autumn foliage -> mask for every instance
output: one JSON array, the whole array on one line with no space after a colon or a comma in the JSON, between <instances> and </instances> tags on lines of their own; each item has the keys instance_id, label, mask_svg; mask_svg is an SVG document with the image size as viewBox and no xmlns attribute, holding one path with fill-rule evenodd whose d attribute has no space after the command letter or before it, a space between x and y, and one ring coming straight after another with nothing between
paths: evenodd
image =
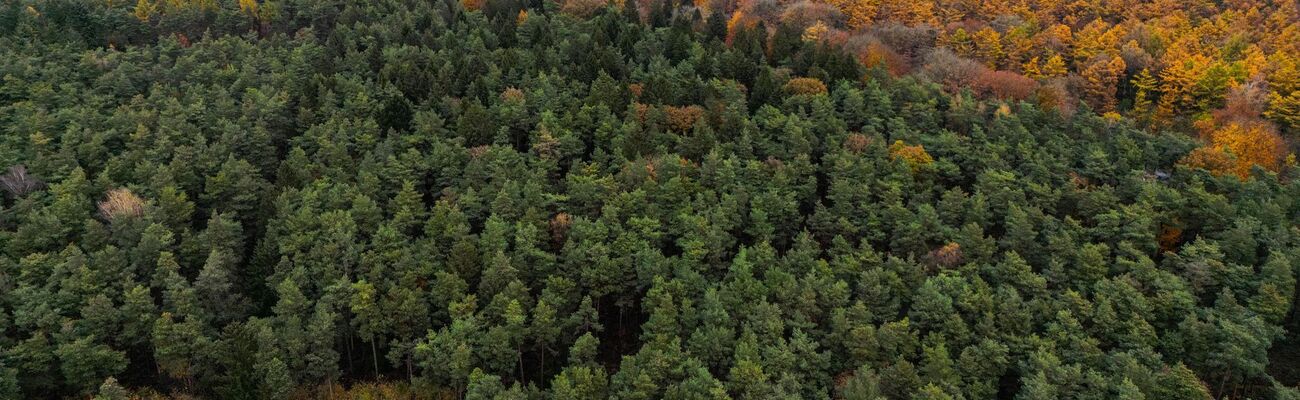
<instances>
[{"instance_id":1,"label":"autumn foliage","mask_svg":"<svg viewBox=\"0 0 1300 400\"><path fill-rule=\"evenodd\" d=\"M1183 159L1182 163L1191 167L1205 169L1216 175L1232 175L1244 179L1249 178L1252 167L1256 165L1275 172L1280 169L1283 158L1286 154L1286 145L1281 136L1267 125L1262 123L1243 124L1235 122L1211 132L1205 146L1195 150Z\"/></svg>"},{"instance_id":2,"label":"autumn foliage","mask_svg":"<svg viewBox=\"0 0 1300 400\"><path fill-rule=\"evenodd\" d=\"M460 0L462 6L467 10L481 10L484 6L486 4L486 0Z\"/></svg>"},{"instance_id":3,"label":"autumn foliage","mask_svg":"<svg viewBox=\"0 0 1300 400\"><path fill-rule=\"evenodd\" d=\"M764 21L769 28L791 22L812 33L808 37L823 38L842 31L850 35L845 44L865 66L883 66L895 74L915 68L930 70L932 78L950 89L972 87L985 96L1026 99L1025 81L1010 74L1017 74L1039 82L1061 78L1069 81L1066 92L1100 113L1117 112L1156 127L1183 127L1197 116L1221 107L1232 88L1248 82L1261 82L1267 103L1261 114L1290 134L1300 128L1300 40L1295 21L1300 20L1300 7L1294 2L1177 2L1167 1L1139 2L1124 0L1096 3L1064 2L1052 0L960 2L925 0L811 0L837 9L839 14L828 14L803 2L775 2L788 10L782 14L764 11L772 2L747 0L738 2L728 27ZM932 61L925 58L934 49L943 49L958 57ZM907 40L881 40L903 30L892 27L912 29ZM818 16L829 30L808 21L810 16ZM967 60L996 72L976 71ZM1004 89L992 81L1002 81L1015 87ZM1060 105L1070 101L1049 98ZM924 28L938 33L924 36Z\"/></svg>"},{"instance_id":4,"label":"autumn foliage","mask_svg":"<svg viewBox=\"0 0 1300 400\"><path fill-rule=\"evenodd\" d=\"M901 140L897 140L889 147L889 152L891 159L900 160L904 162L915 171L925 166L932 164L934 160L931 155L927 153L922 145L908 145Z\"/></svg>"},{"instance_id":5,"label":"autumn foliage","mask_svg":"<svg viewBox=\"0 0 1300 400\"><path fill-rule=\"evenodd\" d=\"M932 250L928 255L929 260L934 264L943 268L953 268L960 264L963 260L963 256L960 244L954 242L950 242L939 248Z\"/></svg>"},{"instance_id":6,"label":"autumn foliage","mask_svg":"<svg viewBox=\"0 0 1300 400\"><path fill-rule=\"evenodd\" d=\"M871 139L860 133L855 133L848 135L843 143L844 148L855 154L861 154L867 147L871 143Z\"/></svg>"},{"instance_id":7,"label":"autumn foliage","mask_svg":"<svg viewBox=\"0 0 1300 400\"><path fill-rule=\"evenodd\" d=\"M566 0L562 2L561 11L568 14L583 17L589 16L593 14L598 10L606 6L609 2L602 0Z\"/></svg>"},{"instance_id":8,"label":"autumn foliage","mask_svg":"<svg viewBox=\"0 0 1300 400\"><path fill-rule=\"evenodd\" d=\"M663 111L667 118L669 127L677 131L683 132L691 129L704 115L704 109L697 105L691 105L682 107L672 106L664 106Z\"/></svg>"},{"instance_id":9,"label":"autumn foliage","mask_svg":"<svg viewBox=\"0 0 1300 400\"><path fill-rule=\"evenodd\" d=\"M827 93L827 87L821 80L814 78L801 77L792 79L785 84L784 88L786 92L795 95L815 95Z\"/></svg>"},{"instance_id":10,"label":"autumn foliage","mask_svg":"<svg viewBox=\"0 0 1300 400\"><path fill-rule=\"evenodd\" d=\"M973 88L979 93L987 97L1008 100L1021 100L1030 99L1038 85L1034 80L1013 72L997 70L986 70L976 76L973 83Z\"/></svg>"},{"instance_id":11,"label":"autumn foliage","mask_svg":"<svg viewBox=\"0 0 1300 400\"><path fill-rule=\"evenodd\" d=\"M127 188L120 188L109 191L106 195L105 199L99 202L97 207L101 216L106 219L111 220L128 217L134 217L143 214L144 208L144 201Z\"/></svg>"}]
</instances>

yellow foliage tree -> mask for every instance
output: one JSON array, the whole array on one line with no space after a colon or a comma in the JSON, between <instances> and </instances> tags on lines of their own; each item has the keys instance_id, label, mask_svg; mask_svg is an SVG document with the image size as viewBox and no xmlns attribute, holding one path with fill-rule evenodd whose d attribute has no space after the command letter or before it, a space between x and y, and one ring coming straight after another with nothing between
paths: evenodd
<instances>
[{"instance_id":1,"label":"yellow foliage tree","mask_svg":"<svg viewBox=\"0 0 1300 400\"><path fill-rule=\"evenodd\" d=\"M1211 132L1208 144L1185 157L1182 162L1192 167L1205 169L1216 175L1233 175L1243 179L1247 179L1253 166L1257 165L1272 171L1279 171L1286 152L1286 142L1265 123L1255 123L1247 124L1231 123L1226 126Z\"/></svg>"},{"instance_id":2,"label":"yellow foliage tree","mask_svg":"<svg viewBox=\"0 0 1300 400\"><path fill-rule=\"evenodd\" d=\"M826 0L824 3L834 6L840 10L845 16L847 25L849 28L854 30L864 28L871 24L875 19L880 8L880 0Z\"/></svg>"},{"instance_id":3,"label":"yellow foliage tree","mask_svg":"<svg viewBox=\"0 0 1300 400\"><path fill-rule=\"evenodd\" d=\"M1122 29L1117 27L1113 28L1107 23L1101 20L1097 19L1087 25L1075 35L1073 60L1079 65L1091 62L1094 57L1103 54L1116 54L1119 47L1119 39Z\"/></svg>"},{"instance_id":4,"label":"yellow foliage tree","mask_svg":"<svg viewBox=\"0 0 1300 400\"><path fill-rule=\"evenodd\" d=\"M785 84L784 88L786 92L795 95L811 95L826 94L828 90L825 84L821 80L814 78L800 77L791 79Z\"/></svg>"},{"instance_id":5,"label":"yellow foliage tree","mask_svg":"<svg viewBox=\"0 0 1300 400\"><path fill-rule=\"evenodd\" d=\"M257 15L258 7L258 2L255 0L239 0L238 4L240 11L254 17Z\"/></svg>"},{"instance_id":6,"label":"yellow foliage tree","mask_svg":"<svg viewBox=\"0 0 1300 400\"><path fill-rule=\"evenodd\" d=\"M1131 113L1141 121L1145 121L1148 114L1151 110L1153 96L1158 84L1149 70L1144 68L1132 81L1135 91L1134 100Z\"/></svg>"},{"instance_id":7,"label":"yellow foliage tree","mask_svg":"<svg viewBox=\"0 0 1300 400\"><path fill-rule=\"evenodd\" d=\"M1053 54L1045 61L1041 69L1042 78L1048 78L1064 76L1068 73L1065 62L1062 56L1058 54Z\"/></svg>"},{"instance_id":8,"label":"yellow foliage tree","mask_svg":"<svg viewBox=\"0 0 1300 400\"><path fill-rule=\"evenodd\" d=\"M1279 53L1274 56L1274 62L1277 67L1268 77L1268 81L1271 92L1269 96L1269 106L1264 115L1271 119L1294 129L1300 127L1300 62L1295 57Z\"/></svg>"},{"instance_id":9,"label":"yellow foliage tree","mask_svg":"<svg viewBox=\"0 0 1300 400\"><path fill-rule=\"evenodd\" d=\"M1126 67L1122 58L1116 56L1112 57L1101 56L1092 61L1080 74L1085 80L1084 94L1089 103L1098 111L1104 113L1116 111L1116 101L1115 94L1120 76Z\"/></svg>"},{"instance_id":10,"label":"yellow foliage tree","mask_svg":"<svg viewBox=\"0 0 1300 400\"><path fill-rule=\"evenodd\" d=\"M805 29L802 35L802 40L809 42L820 42L826 35L830 29L824 22L819 20L817 22Z\"/></svg>"},{"instance_id":11,"label":"yellow foliage tree","mask_svg":"<svg viewBox=\"0 0 1300 400\"><path fill-rule=\"evenodd\" d=\"M896 140L889 148L891 159L904 161L911 167L914 172L925 166L927 166L933 163L933 158L927 153L922 145L907 145L901 140Z\"/></svg>"},{"instance_id":12,"label":"yellow foliage tree","mask_svg":"<svg viewBox=\"0 0 1300 400\"><path fill-rule=\"evenodd\" d=\"M1022 64L1021 69L1023 75L1032 79L1039 79L1043 78L1041 70L1039 67L1040 62L1039 57L1034 57Z\"/></svg>"},{"instance_id":13,"label":"yellow foliage tree","mask_svg":"<svg viewBox=\"0 0 1300 400\"><path fill-rule=\"evenodd\" d=\"M959 28L945 35L942 35L939 39L941 45L951 50L955 53L967 57L971 57L974 53L975 45L969 33L963 28Z\"/></svg>"},{"instance_id":14,"label":"yellow foliage tree","mask_svg":"<svg viewBox=\"0 0 1300 400\"><path fill-rule=\"evenodd\" d=\"M987 65L991 68L997 68L1004 56L1005 55L1001 41L1001 35L996 31L989 27L985 27L975 33L973 40L975 55Z\"/></svg>"},{"instance_id":15,"label":"yellow foliage tree","mask_svg":"<svg viewBox=\"0 0 1300 400\"><path fill-rule=\"evenodd\" d=\"M1198 54L1179 56L1171 56L1167 54L1164 58L1177 61L1170 62L1159 74L1161 97L1158 104L1154 119L1158 123L1168 122L1180 110L1190 109L1197 101L1194 95L1195 85L1200 79L1203 72L1207 70L1210 63L1209 58Z\"/></svg>"},{"instance_id":16,"label":"yellow foliage tree","mask_svg":"<svg viewBox=\"0 0 1300 400\"><path fill-rule=\"evenodd\" d=\"M148 0L138 0L133 12L134 16L141 21L148 22L157 10L157 6L152 3Z\"/></svg>"}]
</instances>

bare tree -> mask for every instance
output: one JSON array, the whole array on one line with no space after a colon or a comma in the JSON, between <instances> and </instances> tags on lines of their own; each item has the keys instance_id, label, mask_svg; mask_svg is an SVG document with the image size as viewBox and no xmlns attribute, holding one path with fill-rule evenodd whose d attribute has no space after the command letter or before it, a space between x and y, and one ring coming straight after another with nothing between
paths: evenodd
<instances>
[{"instance_id":1,"label":"bare tree","mask_svg":"<svg viewBox=\"0 0 1300 400\"><path fill-rule=\"evenodd\" d=\"M16 197L22 197L32 192L43 189L45 186L44 182L37 178L28 174L25 166L21 165L10 166L7 173L0 176L0 185L3 185L4 189Z\"/></svg>"},{"instance_id":2,"label":"bare tree","mask_svg":"<svg viewBox=\"0 0 1300 400\"><path fill-rule=\"evenodd\" d=\"M102 217L110 221L124 217L134 217L143 214L145 202L127 188L118 188L108 192L105 199L98 203L98 208Z\"/></svg>"}]
</instances>

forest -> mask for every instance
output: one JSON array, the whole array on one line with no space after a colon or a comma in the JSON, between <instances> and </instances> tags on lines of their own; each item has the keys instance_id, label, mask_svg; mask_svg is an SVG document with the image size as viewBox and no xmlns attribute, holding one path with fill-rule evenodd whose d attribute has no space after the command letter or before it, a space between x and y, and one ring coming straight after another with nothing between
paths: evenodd
<instances>
[{"instance_id":1,"label":"forest","mask_svg":"<svg viewBox=\"0 0 1300 400\"><path fill-rule=\"evenodd\" d=\"M831 400L1119 399L1124 400L1300 399L1300 318L1295 311L1300 231L1300 5L1294 0L371 0L0 0L0 399L161 400L165 399L678 400L818 399Z\"/></svg>"}]
</instances>

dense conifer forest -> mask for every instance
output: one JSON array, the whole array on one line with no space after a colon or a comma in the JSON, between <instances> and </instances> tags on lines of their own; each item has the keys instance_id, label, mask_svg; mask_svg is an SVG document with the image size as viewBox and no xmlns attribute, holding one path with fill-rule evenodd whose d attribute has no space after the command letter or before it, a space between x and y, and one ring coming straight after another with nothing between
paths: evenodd
<instances>
[{"instance_id":1,"label":"dense conifer forest","mask_svg":"<svg viewBox=\"0 0 1300 400\"><path fill-rule=\"evenodd\" d=\"M1300 327L1294 309L1300 250L1300 187L1292 143L1300 132L1299 18L1295 1L1053 3L844 1L512 0L0 0L0 335L0 399L712 399L974 400L979 399L1300 399Z\"/></svg>"}]
</instances>

